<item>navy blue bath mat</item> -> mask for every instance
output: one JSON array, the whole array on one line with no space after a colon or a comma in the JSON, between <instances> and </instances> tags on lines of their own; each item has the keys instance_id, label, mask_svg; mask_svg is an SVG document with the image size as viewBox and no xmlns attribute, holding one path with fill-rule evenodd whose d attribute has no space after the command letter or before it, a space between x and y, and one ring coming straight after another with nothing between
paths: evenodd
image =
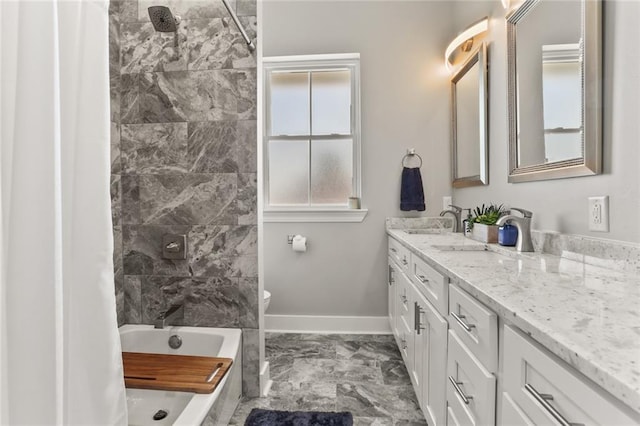
<instances>
[{"instance_id":1,"label":"navy blue bath mat","mask_svg":"<svg viewBox=\"0 0 640 426\"><path fill-rule=\"evenodd\" d=\"M245 426L353 426L353 421L352 414L348 412L323 412L311 411L307 412L297 411L292 412L288 411L283 411L269 410L253 408L246 420Z\"/></svg>"}]
</instances>

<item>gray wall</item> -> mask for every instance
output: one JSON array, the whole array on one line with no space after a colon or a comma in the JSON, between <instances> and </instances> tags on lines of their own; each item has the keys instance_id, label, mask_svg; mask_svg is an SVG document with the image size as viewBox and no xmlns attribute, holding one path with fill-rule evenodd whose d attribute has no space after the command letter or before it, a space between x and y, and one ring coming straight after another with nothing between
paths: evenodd
<instances>
[{"instance_id":1,"label":"gray wall","mask_svg":"<svg viewBox=\"0 0 640 426\"><path fill-rule=\"evenodd\" d=\"M156 33L149 20L146 8L151 1L112 2L111 36L112 86L114 132L112 152L112 200L116 249L116 277L120 322L150 324L173 303L185 305L184 325L243 328L243 389L246 395L258 396L258 305L256 155L256 58L249 51L220 0L199 1L173 0L169 2L173 13L182 16L177 47L172 33ZM188 249L187 260L165 260L161 255L163 234L187 234ZM256 1L238 1L233 3L251 37L256 35Z\"/></svg>"},{"instance_id":2,"label":"gray wall","mask_svg":"<svg viewBox=\"0 0 640 426\"><path fill-rule=\"evenodd\" d=\"M386 316L386 285L387 243L384 227L385 217L435 215L441 210L442 196L450 194L449 141L449 77L444 66L443 52L453 33L451 26L451 2L305 1L300 2L268 0L263 4L263 44L265 56L360 52L361 56L363 206L370 210L363 223L265 223L264 231L265 288L273 294L268 314ZM425 213L404 213L399 210L401 160L407 148L415 147L424 160L422 171L427 208ZM286 234L302 234L308 238L308 252L301 254L292 252L286 240Z\"/></svg>"},{"instance_id":3,"label":"gray wall","mask_svg":"<svg viewBox=\"0 0 640 426\"><path fill-rule=\"evenodd\" d=\"M636 45L639 38L640 2L614 0L604 2L604 137L604 174L596 176L513 184L507 183L508 155L506 32L504 21L505 12L499 2L465 1L453 2L455 28L462 28L487 14L491 19L489 39L490 133L489 143L490 161L490 186L454 190L454 202L466 208L491 201L525 208L534 211L533 228L626 241L640 242L640 224L637 217L640 206L640 121L638 117L640 109L640 51ZM597 233L588 231L587 196L610 195L610 233Z\"/></svg>"}]
</instances>

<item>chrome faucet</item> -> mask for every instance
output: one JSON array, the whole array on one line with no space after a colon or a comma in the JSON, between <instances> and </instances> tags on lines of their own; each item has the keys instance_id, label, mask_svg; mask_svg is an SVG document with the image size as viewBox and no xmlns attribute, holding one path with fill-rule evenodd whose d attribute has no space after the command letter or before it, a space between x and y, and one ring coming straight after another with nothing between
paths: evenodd
<instances>
[{"instance_id":1,"label":"chrome faucet","mask_svg":"<svg viewBox=\"0 0 640 426\"><path fill-rule=\"evenodd\" d=\"M167 326L172 325L175 321L179 321L184 319L184 305L175 305L171 306L168 310L163 313L155 320L154 325L155 329L161 329Z\"/></svg>"},{"instance_id":2,"label":"chrome faucet","mask_svg":"<svg viewBox=\"0 0 640 426\"><path fill-rule=\"evenodd\" d=\"M519 252L533 252L534 250L531 235L531 220L533 213L523 209L513 207L510 209L520 212L524 217L515 216L510 214L500 217L496 223L496 225L501 226L506 223L510 223L517 227L518 233L516 244L516 250Z\"/></svg>"},{"instance_id":3,"label":"chrome faucet","mask_svg":"<svg viewBox=\"0 0 640 426\"><path fill-rule=\"evenodd\" d=\"M462 232L461 220L462 212L463 208L453 205L448 205L453 209L445 210L440 213L440 216L443 217L447 214L452 214L455 218L453 227L452 232L456 233L458 232Z\"/></svg>"}]
</instances>

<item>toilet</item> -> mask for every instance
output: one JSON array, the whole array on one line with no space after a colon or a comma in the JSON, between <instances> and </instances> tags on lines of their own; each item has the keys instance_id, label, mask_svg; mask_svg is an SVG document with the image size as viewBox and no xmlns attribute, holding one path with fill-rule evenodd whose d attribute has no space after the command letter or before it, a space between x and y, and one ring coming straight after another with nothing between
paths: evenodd
<instances>
[{"instance_id":1,"label":"toilet","mask_svg":"<svg viewBox=\"0 0 640 426\"><path fill-rule=\"evenodd\" d=\"M264 291L264 312L266 312L268 308L270 301L271 297L271 293L269 291L265 290Z\"/></svg>"}]
</instances>

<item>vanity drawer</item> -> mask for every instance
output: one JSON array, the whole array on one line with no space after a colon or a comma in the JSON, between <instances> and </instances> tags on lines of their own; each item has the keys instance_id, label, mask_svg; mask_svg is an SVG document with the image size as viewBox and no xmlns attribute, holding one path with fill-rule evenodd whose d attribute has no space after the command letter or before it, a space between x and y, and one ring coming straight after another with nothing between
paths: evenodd
<instances>
[{"instance_id":1,"label":"vanity drawer","mask_svg":"<svg viewBox=\"0 0 640 426\"><path fill-rule=\"evenodd\" d=\"M498 334L497 315L468 294L454 285L449 285L449 323L450 329L455 330L457 335L490 372L495 373L497 369L498 347Z\"/></svg>"},{"instance_id":2,"label":"vanity drawer","mask_svg":"<svg viewBox=\"0 0 640 426\"><path fill-rule=\"evenodd\" d=\"M416 284L416 286L432 305L445 317L448 315L448 277L441 274L416 255L411 255L410 279Z\"/></svg>"},{"instance_id":3,"label":"vanity drawer","mask_svg":"<svg viewBox=\"0 0 640 426\"><path fill-rule=\"evenodd\" d=\"M410 251L395 239L388 237L389 251L389 256L402 268L405 273L409 273L410 255Z\"/></svg>"},{"instance_id":4,"label":"vanity drawer","mask_svg":"<svg viewBox=\"0 0 640 426\"><path fill-rule=\"evenodd\" d=\"M447 383L447 389L448 417L452 419L452 424L471 425L491 425L495 424L496 379L466 347L454 332L450 330L448 340Z\"/></svg>"},{"instance_id":5,"label":"vanity drawer","mask_svg":"<svg viewBox=\"0 0 640 426\"><path fill-rule=\"evenodd\" d=\"M513 426L536 426L531 421L518 406L507 392L503 392L501 404L501 414L499 424Z\"/></svg>"},{"instance_id":6,"label":"vanity drawer","mask_svg":"<svg viewBox=\"0 0 640 426\"><path fill-rule=\"evenodd\" d=\"M640 423L640 415L617 401L603 390L574 371L530 339L512 327L504 326L504 365L503 369L504 389L531 422L535 424L563 424L563 419L570 423L577 423L585 425L628 425Z\"/></svg>"}]
</instances>

